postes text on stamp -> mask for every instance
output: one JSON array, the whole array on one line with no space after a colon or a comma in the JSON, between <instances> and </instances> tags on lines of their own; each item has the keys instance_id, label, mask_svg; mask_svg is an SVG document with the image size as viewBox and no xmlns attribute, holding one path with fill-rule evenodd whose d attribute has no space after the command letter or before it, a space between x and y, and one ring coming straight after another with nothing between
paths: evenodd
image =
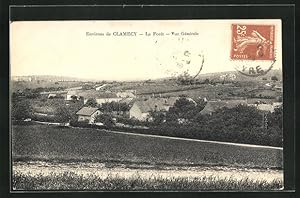
<instances>
[{"instance_id":1,"label":"postes text on stamp","mask_svg":"<svg viewBox=\"0 0 300 198\"><path fill-rule=\"evenodd\" d=\"M275 26L273 25L260 25L238 24L232 24L232 31L231 35L232 39L231 50L231 59L234 60L274 60L275 56L274 50Z\"/></svg>"}]
</instances>

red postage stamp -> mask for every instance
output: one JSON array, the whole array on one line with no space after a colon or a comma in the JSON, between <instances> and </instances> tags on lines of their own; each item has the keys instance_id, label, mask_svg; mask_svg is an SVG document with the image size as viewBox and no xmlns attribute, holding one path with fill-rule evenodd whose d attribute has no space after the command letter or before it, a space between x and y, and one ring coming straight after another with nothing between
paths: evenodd
<instances>
[{"instance_id":1,"label":"red postage stamp","mask_svg":"<svg viewBox=\"0 0 300 198\"><path fill-rule=\"evenodd\" d=\"M259 25L237 24L232 24L232 34L231 57L232 60L274 60L275 57L274 52L274 39L275 25Z\"/></svg>"}]
</instances>

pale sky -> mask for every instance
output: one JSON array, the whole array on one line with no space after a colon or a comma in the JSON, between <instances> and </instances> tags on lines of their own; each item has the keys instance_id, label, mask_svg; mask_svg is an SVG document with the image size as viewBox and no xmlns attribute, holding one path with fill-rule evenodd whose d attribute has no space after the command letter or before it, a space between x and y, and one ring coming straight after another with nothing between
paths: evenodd
<instances>
[{"instance_id":1,"label":"pale sky","mask_svg":"<svg viewBox=\"0 0 300 198\"><path fill-rule=\"evenodd\" d=\"M201 73L209 73L227 71L232 71L237 63L230 60L231 38L231 23L254 24L270 24L275 25L275 36L276 62L273 68L280 69L282 64L281 37L281 20L187 20L131 21L38 21L14 22L10 24L10 50L11 76L32 75L50 75L69 76L83 78L92 78L100 80L137 80L161 78L179 74L187 70L193 75L198 71L204 56L204 65ZM87 37L87 32L94 33L121 32L136 32L137 36L102 36L96 35ZM188 32L197 33L197 35L181 35L181 32ZM164 36L153 35L153 32L163 32ZM170 32L177 32L180 36L175 36ZM145 31L152 35L146 36Z\"/></svg>"}]
</instances>

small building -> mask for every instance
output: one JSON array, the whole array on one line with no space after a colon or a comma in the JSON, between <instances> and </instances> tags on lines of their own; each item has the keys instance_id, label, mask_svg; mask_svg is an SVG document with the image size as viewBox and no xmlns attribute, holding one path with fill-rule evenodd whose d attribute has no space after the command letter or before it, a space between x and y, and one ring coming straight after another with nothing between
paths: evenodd
<instances>
[{"instance_id":1,"label":"small building","mask_svg":"<svg viewBox=\"0 0 300 198\"><path fill-rule=\"evenodd\" d=\"M96 116L100 114L101 113L98 108L88 107L83 107L83 108L79 110L76 114L78 116L78 120L79 122L83 121L88 120L89 124L90 124L94 123Z\"/></svg>"}]
</instances>

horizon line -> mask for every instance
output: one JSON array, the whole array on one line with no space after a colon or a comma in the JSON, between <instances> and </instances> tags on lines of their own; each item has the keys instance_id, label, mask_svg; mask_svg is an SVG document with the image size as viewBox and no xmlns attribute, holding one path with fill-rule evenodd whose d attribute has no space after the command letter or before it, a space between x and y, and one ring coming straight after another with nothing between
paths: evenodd
<instances>
[{"instance_id":1,"label":"horizon line","mask_svg":"<svg viewBox=\"0 0 300 198\"><path fill-rule=\"evenodd\" d=\"M166 76L166 77L151 78L135 79L137 78L129 79L97 79L97 77L79 77L68 75L62 75L52 74L54 75L48 74L50 75L42 74L31 74L27 75L10 75L11 78L16 77L33 77L42 76L47 77L45 76L53 77L70 78L72 78L80 80L85 80L102 81L136 81L153 80L158 80L175 78L177 77ZM239 72L235 70L227 70L229 71L212 72L204 73L200 73L199 76L203 75L220 73L229 72ZM282 71L282 69L280 68L276 68L274 69L270 69L274 71L275 70Z\"/></svg>"}]
</instances>

